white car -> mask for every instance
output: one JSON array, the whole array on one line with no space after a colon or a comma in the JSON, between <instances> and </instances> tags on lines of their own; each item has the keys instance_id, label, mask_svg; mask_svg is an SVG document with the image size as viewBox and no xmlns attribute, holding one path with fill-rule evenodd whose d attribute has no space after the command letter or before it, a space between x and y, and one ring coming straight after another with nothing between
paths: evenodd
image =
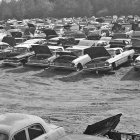
<instances>
[{"instance_id":1,"label":"white car","mask_svg":"<svg viewBox=\"0 0 140 140\"><path fill-rule=\"evenodd\" d=\"M77 71L82 70L84 65L88 62L91 61L91 57L87 54L91 52L91 49L94 47L84 46L83 47L77 46L72 46L74 47L70 47L65 50L67 51L59 52L55 55L57 55L55 59L50 63L50 68L59 69L67 69Z\"/></svg>"},{"instance_id":2,"label":"white car","mask_svg":"<svg viewBox=\"0 0 140 140\"><path fill-rule=\"evenodd\" d=\"M120 118L120 114L117 115L109 118L100 122L97 123L103 126L102 127L98 127L97 124L93 125L97 128L92 128L92 125L87 127L86 132L85 130L84 134L66 134L66 133L63 127L61 127L48 123L45 122L42 118L32 115L23 114L17 113L5 113L7 114L0 115L0 140L109 140L109 138L105 137L102 136L102 134L103 135L112 130L114 130L114 124L116 128L117 124L116 121ZM98 136L92 136L94 135L96 135ZM97 135L101 135L101 136L99 136Z\"/></svg>"},{"instance_id":3,"label":"white car","mask_svg":"<svg viewBox=\"0 0 140 140\"><path fill-rule=\"evenodd\" d=\"M112 65L113 69L114 69L124 63L128 62L133 59L133 58L135 51L133 49L124 51L122 48L111 48L107 49L107 50L111 56L111 58L107 60L108 63Z\"/></svg>"},{"instance_id":4,"label":"white car","mask_svg":"<svg viewBox=\"0 0 140 140\"><path fill-rule=\"evenodd\" d=\"M140 70L140 56L139 56L135 59L134 64L134 70L136 71Z\"/></svg>"}]
</instances>

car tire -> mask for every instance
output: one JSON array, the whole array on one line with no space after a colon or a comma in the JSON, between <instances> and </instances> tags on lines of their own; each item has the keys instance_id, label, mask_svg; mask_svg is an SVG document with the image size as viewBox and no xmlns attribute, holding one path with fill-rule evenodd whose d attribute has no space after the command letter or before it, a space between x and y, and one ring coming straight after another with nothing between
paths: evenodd
<instances>
[{"instance_id":1,"label":"car tire","mask_svg":"<svg viewBox=\"0 0 140 140\"><path fill-rule=\"evenodd\" d=\"M81 71L83 68L83 66L79 63L76 68L76 71Z\"/></svg>"},{"instance_id":2,"label":"car tire","mask_svg":"<svg viewBox=\"0 0 140 140\"><path fill-rule=\"evenodd\" d=\"M21 62L24 66L28 61L29 60L25 59L21 61Z\"/></svg>"},{"instance_id":3,"label":"car tire","mask_svg":"<svg viewBox=\"0 0 140 140\"><path fill-rule=\"evenodd\" d=\"M115 61L112 65L113 70L117 69L115 68L117 67Z\"/></svg>"},{"instance_id":4,"label":"car tire","mask_svg":"<svg viewBox=\"0 0 140 140\"><path fill-rule=\"evenodd\" d=\"M132 60L131 56L128 56L128 63L131 63L133 59Z\"/></svg>"},{"instance_id":5,"label":"car tire","mask_svg":"<svg viewBox=\"0 0 140 140\"><path fill-rule=\"evenodd\" d=\"M138 71L139 69L135 67L134 66L134 71Z\"/></svg>"}]
</instances>

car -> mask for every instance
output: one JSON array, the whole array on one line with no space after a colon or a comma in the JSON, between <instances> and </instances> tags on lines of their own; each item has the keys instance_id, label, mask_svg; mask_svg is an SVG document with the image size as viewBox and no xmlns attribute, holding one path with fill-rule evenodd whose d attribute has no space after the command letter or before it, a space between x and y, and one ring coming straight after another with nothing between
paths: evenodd
<instances>
[{"instance_id":1,"label":"car","mask_svg":"<svg viewBox=\"0 0 140 140\"><path fill-rule=\"evenodd\" d=\"M97 41L93 40L80 40L78 44L71 47L82 47L80 48L84 47L88 47L86 46L92 47L96 45Z\"/></svg>"},{"instance_id":2,"label":"car","mask_svg":"<svg viewBox=\"0 0 140 140\"><path fill-rule=\"evenodd\" d=\"M68 31L64 33L63 37L74 38L76 38L74 39L78 42L77 43L82 40L85 40L86 38L86 37L85 33L84 33L80 31Z\"/></svg>"},{"instance_id":3,"label":"car","mask_svg":"<svg viewBox=\"0 0 140 140\"><path fill-rule=\"evenodd\" d=\"M118 114L116 115L96 123L92 125L88 125L88 126L84 132L84 134L68 134L66 133L64 128L44 121L43 119L37 116L33 115L24 114L20 113L7 113L0 115L0 136L1 140L46 140L44 139L51 140L108 140L110 139L106 137L102 137L105 135L105 136L110 132L115 129L119 122L122 114Z\"/></svg>"},{"instance_id":4,"label":"car","mask_svg":"<svg viewBox=\"0 0 140 140\"><path fill-rule=\"evenodd\" d=\"M121 65L122 64L128 62L130 62L133 58L135 51L133 49L124 51L122 48L111 48L107 49L107 50L111 56L112 57L108 59L107 62L112 65L113 70L114 69Z\"/></svg>"},{"instance_id":5,"label":"car","mask_svg":"<svg viewBox=\"0 0 140 140\"><path fill-rule=\"evenodd\" d=\"M34 55L28 58L28 63L27 61L26 66L30 66L43 67L45 68L49 66L49 64L50 60L54 59L55 52L58 51L62 51L64 50L63 47L59 46L48 46L45 44L41 45L33 45L32 48L35 53Z\"/></svg>"},{"instance_id":6,"label":"car","mask_svg":"<svg viewBox=\"0 0 140 140\"><path fill-rule=\"evenodd\" d=\"M64 128L50 123L50 121L46 122L41 118L37 116L19 113L7 113L0 115L0 139L3 140L51 140L110 140L108 139L116 140L116 136L119 136L119 139L125 138L126 139L131 138L129 139L137 138L135 139L140 139L140 135L135 133L130 133L120 132L115 130L116 127L120 121L120 116L121 118L122 114L118 114L91 125L88 125L86 129L83 133L84 134L67 134Z\"/></svg>"},{"instance_id":7,"label":"car","mask_svg":"<svg viewBox=\"0 0 140 140\"><path fill-rule=\"evenodd\" d=\"M4 42L0 42L0 59L4 59L7 58L10 53L12 48L9 44Z\"/></svg>"},{"instance_id":8,"label":"car","mask_svg":"<svg viewBox=\"0 0 140 140\"><path fill-rule=\"evenodd\" d=\"M110 48L110 44L109 46L108 42L101 40L99 40L96 44L95 48L96 47L101 47L101 46L106 48Z\"/></svg>"},{"instance_id":9,"label":"car","mask_svg":"<svg viewBox=\"0 0 140 140\"><path fill-rule=\"evenodd\" d=\"M112 70L112 65L108 62L107 61L110 57L111 59L111 56L108 52L104 47L94 47L93 53L91 57L92 57L92 60L84 65L83 70L86 71L95 71L97 73L100 71L108 71Z\"/></svg>"},{"instance_id":10,"label":"car","mask_svg":"<svg viewBox=\"0 0 140 140\"><path fill-rule=\"evenodd\" d=\"M122 41L125 46L124 48L127 49L131 49L132 47L132 40L128 38L127 39L125 38L117 38L119 39L114 39L114 41L118 42L116 41L120 42L119 41L121 42Z\"/></svg>"},{"instance_id":11,"label":"car","mask_svg":"<svg viewBox=\"0 0 140 140\"><path fill-rule=\"evenodd\" d=\"M91 59L89 55L88 55L91 51L93 48L94 47L84 46L83 47L76 45L78 46L69 47L65 49L67 51L59 52L56 53L57 57L54 60L50 62L50 68L57 69L66 69L70 70L79 71L83 69L83 64L84 66L87 62L91 61Z\"/></svg>"},{"instance_id":12,"label":"car","mask_svg":"<svg viewBox=\"0 0 140 140\"><path fill-rule=\"evenodd\" d=\"M129 37L128 33L113 33L112 36L113 39L122 38L128 38Z\"/></svg>"},{"instance_id":13,"label":"car","mask_svg":"<svg viewBox=\"0 0 140 140\"><path fill-rule=\"evenodd\" d=\"M139 71L140 69L140 56L139 56L135 59L134 64L134 69L135 71Z\"/></svg>"},{"instance_id":14,"label":"car","mask_svg":"<svg viewBox=\"0 0 140 140\"><path fill-rule=\"evenodd\" d=\"M14 51L12 55L13 55L15 56L11 56L6 59L2 62L2 66L10 66L17 67L25 64L26 63L27 63L29 57L35 54L33 53L35 52L28 50L29 49L22 47L24 48L17 48L19 49L15 50L15 54ZM19 55L16 55L17 54Z\"/></svg>"},{"instance_id":15,"label":"car","mask_svg":"<svg viewBox=\"0 0 140 140\"><path fill-rule=\"evenodd\" d=\"M15 46L13 49L10 54L10 57L9 57L2 62L2 65L5 66L13 66L15 67L23 65L28 62L28 58L33 55L34 55L34 51L32 50L32 46L36 44L42 44L47 40L45 39L32 39L25 41L25 42Z\"/></svg>"},{"instance_id":16,"label":"car","mask_svg":"<svg viewBox=\"0 0 140 140\"><path fill-rule=\"evenodd\" d=\"M102 37L101 36L100 41L106 41L109 45L109 43L112 39L112 37Z\"/></svg>"},{"instance_id":17,"label":"car","mask_svg":"<svg viewBox=\"0 0 140 140\"><path fill-rule=\"evenodd\" d=\"M109 44L110 44L110 48L118 48L119 47L126 50L132 49L132 44L131 39L127 39L121 38L123 39L118 38L120 39L112 39Z\"/></svg>"},{"instance_id":18,"label":"car","mask_svg":"<svg viewBox=\"0 0 140 140\"><path fill-rule=\"evenodd\" d=\"M61 127L51 124L47 123L41 118L37 116L24 114L18 113L8 113L0 115L0 136L1 140L28 140L39 139L37 140L44 138L44 139L47 138L51 139L52 137L52 140L58 139L65 136L65 131L63 127Z\"/></svg>"}]
</instances>

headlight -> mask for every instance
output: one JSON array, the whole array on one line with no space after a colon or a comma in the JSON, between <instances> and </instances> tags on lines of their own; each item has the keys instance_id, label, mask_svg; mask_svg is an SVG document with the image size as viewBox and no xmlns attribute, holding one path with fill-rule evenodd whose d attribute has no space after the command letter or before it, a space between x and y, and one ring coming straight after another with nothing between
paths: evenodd
<instances>
[{"instance_id":1,"label":"headlight","mask_svg":"<svg viewBox=\"0 0 140 140\"><path fill-rule=\"evenodd\" d=\"M109 62L104 62L106 63L103 65L108 66L111 64Z\"/></svg>"},{"instance_id":2,"label":"headlight","mask_svg":"<svg viewBox=\"0 0 140 140\"><path fill-rule=\"evenodd\" d=\"M49 62L50 65L54 65L54 62Z\"/></svg>"},{"instance_id":3,"label":"headlight","mask_svg":"<svg viewBox=\"0 0 140 140\"><path fill-rule=\"evenodd\" d=\"M71 63L71 67L75 67L75 64L73 63Z\"/></svg>"}]
</instances>

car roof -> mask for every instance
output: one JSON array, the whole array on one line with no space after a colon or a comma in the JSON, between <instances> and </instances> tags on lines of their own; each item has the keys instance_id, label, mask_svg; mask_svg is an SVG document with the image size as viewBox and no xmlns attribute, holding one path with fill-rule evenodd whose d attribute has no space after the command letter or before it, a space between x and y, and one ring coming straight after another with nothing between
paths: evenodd
<instances>
[{"instance_id":1,"label":"car roof","mask_svg":"<svg viewBox=\"0 0 140 140\"><path fill-rule=\"evenodd\" d=\"M36 43L36 42L42 40L46 40L44 39L31 39L26 41L23 43L27 43L31 44Z\"/></svg>"},{"instance_id":2,"label":"car roof","mask_svg":"<svg viewBox=\"0 0 140 140\"><path fill-rule=\"evenodd\" d=\"M79 50L83 50L87 48L90 48L90 46L82 46L77 45L70 47L66 48L67 51L67 49L72 50L76 49Z\"/></svg>"},{"instance_id":3,"label":"car roof","mask_svg":"<svg viewBox=\"0 0 140 140\"><path fill-rule=\"evenodd\" d=\"M106 50L114 50L115 51L119 49L120 50L124 50L121 48L116 48L118 47L114 48L109 48Z\"/></svg>"},{"instance_id":4,"label":"car roof","mask_svg":"<svg viewBox=\"0 0 140 140\"><path fill-rule=\"evenodd\" d=\"M39 117L32 115L23 114L17 113L8 113L0 115L0 132L2 132L8 135L14 134L13 133L18 131L28 126L36 123L40 123L41 124L45 122Z\"/></svg>"}]
</instances>

